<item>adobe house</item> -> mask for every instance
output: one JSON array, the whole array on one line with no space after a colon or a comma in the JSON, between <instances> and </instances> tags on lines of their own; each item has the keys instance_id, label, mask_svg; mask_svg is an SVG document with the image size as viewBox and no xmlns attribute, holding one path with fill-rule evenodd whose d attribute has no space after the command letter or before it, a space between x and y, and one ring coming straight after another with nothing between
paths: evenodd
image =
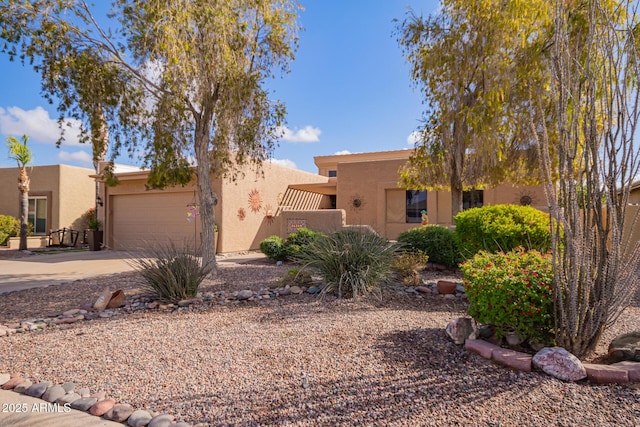
<instances>
[{"instance_id":1,"label":"adobe house","mask_svg":"<svg viewBox=\"0 0 640 427\"><path fill-rule=\"evenodd\" d=\"M65 228L71 228L77 230L84 230L85 224L84 213L95 205L95 182L91 177L94 173L93 169L65 165L29 166L30 187L29 196L29 222L34 225L33 236L29 238L28 244L29 248L45 247L48 243L48 237L49 231ZM19 218L19 204L20 194L17 187L17 182L19 171L17 167L0 168L0 214ZM9 244L13 247L13 238Z\"/></svg>"},{"instance_id":2,"label":"adobe house","mask_svg":"<svg viewBox=\"0 0 640 427\"><path fill-rule=\"evenodd\" d=\"M327 183L297 183L289 186L288 196L298 193L298 200L305 200L299 195L305 193L316 194L319 199L315 206L301 203L290 203L283 207L283 227L280 232L284 237L299 227L304 226L321 230L338 228L342 225L359 226L369 226L385 238L396 239L400 233L421 224L421 210L427 210L429 223L449 226L453 224L451 213L451 196L449 191L417 191L407 190L399 186L399 168L407 162L413 150L401 150L313 157L319 174L328 178ZM542 186L517 186L507 183L494 188L464 192L464 208L498 204L528 204L544 211L548 210ZM334 221L323 221L318 219L312 209L343 211L342 218L334 217Z\"/></svg>"},{"instance_id":3,"label":"adobe house","mask_svg":"<svg viewBox=\"0 0 640 427\"><path fill-rule=\"evenodd\" d=\"M123 170L118 168L115 172L120 184L112 187L100 185L100 195L103 205L98 210L98 217L103 221L105 246L112 249L125 250L148 248L158 244L166 244L171 241L180 246L186 243L199 247L201 227L196 183L193 179L188 185L171 187L163 190L147 190L146 185L148 172L140 170ZM260 242L270 235L279 234L280 226L278 208L290 183L326 183L329 178L265 161L258 173L247 168L243 169L244 175L235 182L212 177L213 188L218 195L219 201L215 208L215 220L218 231L216 252L221 253L258 249Z\"/></svg>"}]
</instances>

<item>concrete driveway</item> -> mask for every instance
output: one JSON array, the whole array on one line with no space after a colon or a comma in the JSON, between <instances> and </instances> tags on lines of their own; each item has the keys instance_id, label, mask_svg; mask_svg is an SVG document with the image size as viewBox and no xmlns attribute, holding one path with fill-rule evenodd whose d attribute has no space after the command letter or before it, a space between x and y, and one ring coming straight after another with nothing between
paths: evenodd
<instances>
[{"instance_id":1,"label":"concrete driveway","mask_svg":"<svg viewBox=\"0 0 640 427\"><path fill-rule=\"evenodd\" d=\"M104 250L102 251L82 251L54 252L21 256L16 258L0 259L0 294L11 291L62 284L69 282L103 275L119 273L134 270L126 261L132 258L130 254L122 251Z\"/></svg>"}]
</instances>

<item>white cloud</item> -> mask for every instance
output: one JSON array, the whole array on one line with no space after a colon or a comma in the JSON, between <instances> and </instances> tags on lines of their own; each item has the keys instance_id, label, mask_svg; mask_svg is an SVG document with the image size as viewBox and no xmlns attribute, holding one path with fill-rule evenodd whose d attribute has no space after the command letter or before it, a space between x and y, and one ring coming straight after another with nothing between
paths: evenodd
<instances>
[{"instance_id":1,"label":"white cloud","mask_svg":"<svg viewBox=\"0 0 640 427\"><path fill-rule=\"evenodd\" d=\"M88 167L93 167L92 159L91 155L84 151L66 152L68 151L61 151L57 154L59 159L64 162L70 162L78 164Z\"/></svg>"},{"instance_id":2,"label":"white cloud","mask_svg":"<svg viewBox=\"0 0 640 427\"><path fill-rule=\"evenodd\" d=\"M336 152L332 155L344 155L353 154L348 150L344 150Z\"/></svg>"},{"instance_id":3,"label":"white cloud","mask_svg":"<svg viewBox=\"0 0 640 427\"><path fill-rule=\"evenodd\" d=\"M6 136L12 135L18 137L25 134L34 142L43 143L55 143L58 139L60 135L60 131L57 120L50 117L48 111L39 106L30 110L24 110L19 107L14 106L5 108L0 107L0 132ZM64 145L78 145L79 123L77 120L70 120L73 126L65 128L65 138Z\"/></svg>"},{"instance_id":4,"label":"white cloud","mask_svg":"<svg viewBox=\"0 0 640 427\"><path fill-rule=\"evenodd\" d=\"M271 163L277 164L283 166L295 169L298 169L296 164L292 161L288 159L270 159Z\"/></svg>"},{"instance_id":5,"label":"white cloud","mask_svg":"<svg viewBox=\"0 0 640 427\"><path fill-rule=\"evenodd\" d=\"M407 140L406 140L408 145L413 146L415 146L417 142L419 142L421 139L421 132L417 131L415 131L408 135Z\"/></svg>"},{"instance_id":6,"label":"white cloud","mask_svg":"<svg viewBox=\"0 0 640 427\"><path fill-rule=\"evenodd\" d=\"M281 139L288 142L298 142L307 143L318 142L320 136L322 132L319 128L308 125L301 129L295 129L293 130L285 126L281 127L279 131L282 135Z\"/></svg>"}]
</instances>

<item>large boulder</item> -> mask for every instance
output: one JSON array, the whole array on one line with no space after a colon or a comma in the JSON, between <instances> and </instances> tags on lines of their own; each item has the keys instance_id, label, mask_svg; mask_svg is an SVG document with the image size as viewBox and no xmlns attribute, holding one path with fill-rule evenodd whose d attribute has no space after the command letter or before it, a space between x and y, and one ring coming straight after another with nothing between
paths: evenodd
<instances>
[{"instance_id":1,"label":"large boulder","mask_svg":"<svg viewBox=\"0 0 640 427\"><path fill-rule=\"evenodd\" d=\"M585 368L579 359L562 347L545 347L533 356L532 360L533 366L549 375L564 381L577 381L587 377L587 373Z\"/></svg>"},{"instance_id":2,"label":"large boulder","mask_svg":"<svg viewBox=\"0 0 640 427\"><path fill-rule=\"evenodd\" d=\"M608 353L610 359L613 363L623 361L635 361L640 362L640 331L637 331L625 334L616 337L609 346Z\"/></svg>"},{"instance_id":3,"label":"large boulder","mask_svg":"<svg viewBox=\"0 0 640 427\"><path fill-rule=\"evenodd\" d=\"M477 326L475 320L469 317L461 317L449 323L446 328L446 332L450 338L455 342L453 343L460 345L465 343L466 339L476 339L478 335L478 331Z\"/></svg>"}]
</instances>

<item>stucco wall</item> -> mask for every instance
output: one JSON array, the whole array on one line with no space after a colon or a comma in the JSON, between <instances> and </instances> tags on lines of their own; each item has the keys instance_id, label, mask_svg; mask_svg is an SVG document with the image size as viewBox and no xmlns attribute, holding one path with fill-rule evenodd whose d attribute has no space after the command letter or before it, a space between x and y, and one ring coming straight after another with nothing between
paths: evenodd
<instances>
[{"instance_id":1,"label":"stucco wall","mask_svg":"<svg viewBox=\"0 0 640 427\"><path fill-rule=\"evenodd\" d=\"M256 173L248 168L244 168L244 176L235 181L212 179L213 186L219 197L219 201L215 209L215 221L218 226L217 252L233 252L259 248L260 242L270 235L280 233L280 218L267 219L267 210L275 215L280 197L291 183L305 183L326 182L327 178L318 175L265 162L260 172ZM189 198L198 201L195 181L184 187L174 187L163 190L155 190L147 191L145 187L147 176L146 172L133 172L118 175L121 182L116 186L106 188L106 201L105 211L108 216L105 226L106 241L108 246L118 249L117 244L113 238L114 226L113 219L126 213L144 215L144 223L139 227L147 227L162 231L163 217L170 214L183 216L185 230L177 230L178 225L173 222L171 226L176 234L194 235L194 226L196 230L195 234L199 237L199 223L187 222L187 206L182 201L186 193L190 194ZM181 201L173 208L176 212L165 209L161 212L148 211L136 213L114 212L114 199L123 196L132 196L142 198L146 196L161 193L174 193ZM250 193L253 200L261 202L250 206ZM131 204L124 203L119 206L126 206Z\"/></svg>"},{"instance_id":2,"label":"stucco wall","mask_svg":"<svg viewBox=\"0 0 640 427\"><path fill-rule=\"evenodd\" d=\"M47 229L57 229L65 227L82 229L81 225L77 221L87 209L93 206L94 200L94 181L90 176L94 170L65 165L48 165L29 167L30 185L29 197L42 196L47 198ZM19 194L17 186L18 168L0 168L0 214L18 217L19 213Z\"/></svg>"}]
</instances>

